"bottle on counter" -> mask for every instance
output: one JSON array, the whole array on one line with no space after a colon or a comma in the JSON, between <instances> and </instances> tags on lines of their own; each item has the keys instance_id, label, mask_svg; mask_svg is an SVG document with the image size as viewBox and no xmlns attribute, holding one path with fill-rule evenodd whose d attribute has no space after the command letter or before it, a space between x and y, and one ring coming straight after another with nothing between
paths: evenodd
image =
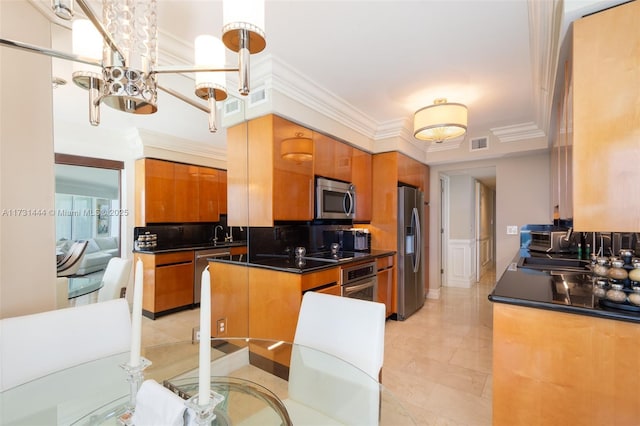
<instances>
[{"instance_id":1,"label":"bottle on counter","mask_svg":"<svg viewBox=\"0 0 640 426\"><path fill-rule=\"evenodd\" d=\"M591 256L591 247L589 243L586 244L585 254L585 258L586 260L590 260Z\"/></svg>"},{"instance_id":2,"label":"bottle on counter","mask_svg":"<svg viewBox=\"0 0 640 426\"><path fill-rule=\"evenodd\" d=\"M583 257L582 247L581 243L578 243L577 246L577 255L578 259L582 259Z\"/></svg>"}]
</instances>

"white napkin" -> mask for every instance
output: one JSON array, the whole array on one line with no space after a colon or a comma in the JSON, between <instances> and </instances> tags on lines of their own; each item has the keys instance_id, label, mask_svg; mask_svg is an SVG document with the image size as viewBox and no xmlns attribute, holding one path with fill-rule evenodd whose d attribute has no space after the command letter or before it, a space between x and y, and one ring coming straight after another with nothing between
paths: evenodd
<instances>
[{"instance_id":1,"label":"white napkin","mask_svg":"<svg viewBox=\"0 0 640 426\"><path fill-rule=\"evenodd\" d=\"M154 380L145 380L138 391L136 398L136 405L132 420L133 424L137 426L183 426L185 423L185 401L177 395Z\"/></svg>"}]
</instances>

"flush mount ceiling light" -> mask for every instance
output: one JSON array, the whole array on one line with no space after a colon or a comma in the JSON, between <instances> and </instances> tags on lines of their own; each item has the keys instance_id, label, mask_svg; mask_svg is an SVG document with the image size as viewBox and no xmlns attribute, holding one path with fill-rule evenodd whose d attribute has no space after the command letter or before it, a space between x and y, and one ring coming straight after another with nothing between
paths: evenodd
<instances>
[{"instance_id":1,"label":"flush mount ceiling light","mask_svg":"<svg viewBox=\"0 0 640 426\"><path fill-rule=\"evenodd\" d=\"M282 140L281 145L281 155L283 159L289 160L298 163L309 161L311 161L313 157L313 139L303 136L303 133L296 133L295 137Z\"/></svg>"},{"instance_id":2,"label":"flush mount ceiling light","mask_svg":"<svg viewBox=\"0 0 640 426\"><path fill-rule=\"evenodd\" d=\"M414 137L418 139L440 143L447 139L455 138L465 134L467 127L467 107L459 103L447 103L447 99L442 98L434 100L434 104L423 108L417 111L414 116Z\"/></svg>"},{"instance_id":3,"label":"flush mount ceiling light","mask_svg":"<svg viewBox=\"0 0 640 426\"><path fill-rule=\"evenodd\" d=\"M73 54L65 53L12 40L0 39L0 45L67 60L74 61L73 81L89 92L90 124L99 125L99 107L102 102L120 111L138 114L150 114L157 111L157 90L162 90L209 114L209 131L216 132L215 102L227 99L223 72L239 72L239 91L241 95L249 95L249 56L263 50L266 45L264 29L264 0L223 0L223 18L222 41L210 36L200 36L195 41L195 66L157 66L158 39L157 16L157 0L103 0L102 20L98 19L86 0L52 0L52 9L59 18L70 20L74 15L73 6L75 2L82 10L89 20L74 19L72 27ZM207 107L177 92L158 84L156 75L164 73L191 73L196 73L195 95L209 102ZM226 47L238 53L238 68L225 67L223 42Z\"/></svg>"}]
</instances>

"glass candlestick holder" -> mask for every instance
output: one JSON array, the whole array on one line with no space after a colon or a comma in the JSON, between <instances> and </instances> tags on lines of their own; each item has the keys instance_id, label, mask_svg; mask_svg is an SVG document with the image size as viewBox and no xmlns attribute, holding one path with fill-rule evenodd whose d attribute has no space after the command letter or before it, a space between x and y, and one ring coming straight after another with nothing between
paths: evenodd
<instances>
[{"instance_id":1,"label":"glass candlestick holder","mask_svg":"<svg viewBox=\"0 0 640 426\"><path fill-rule=\"evenodd\" d=\"M199 395L197 394L185 401L185 405L194 412L196 417L195 420L197 425L210 425L212 421L216 419L216 414L214 414L214 410L218 404L225 400L224 396L213 391L210 391L210 397L207 404L199 405Z\"/></svg>"},{"instance_id":2,"label":"glass candlestick holder","mask_svg":"<svg viewBox=\"0 0 640 426\"><path fill-rule=\"evenodd\" d=\"M126 379L130 386L129 402L128 401L125 413L119 417L120 423L124 425L132 425L131 420L136 404L136 397L144 378L143 371L153 363L151 361L141 356L140 361L137 365L132 365L128 362L119 366L126 372Z\"/></svg>"}]
</instances>

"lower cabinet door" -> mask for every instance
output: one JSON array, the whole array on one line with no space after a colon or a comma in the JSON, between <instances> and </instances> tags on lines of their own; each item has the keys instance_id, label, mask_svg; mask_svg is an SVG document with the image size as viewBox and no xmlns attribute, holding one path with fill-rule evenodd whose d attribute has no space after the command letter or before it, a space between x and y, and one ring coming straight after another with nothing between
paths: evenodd
<instances>
[{"instance_id":1,"label":"lower cabinet door","mask_svg":"<svg viewBox=\"0 0 640 426\"><path fill-rule=\"evenodd\" d=\"M175 308L186 306L192 304L194 295L193 290L193 262L161 266L156 266L156 273L155 312L160 312Z\"/></svg>"}]
</instances>

